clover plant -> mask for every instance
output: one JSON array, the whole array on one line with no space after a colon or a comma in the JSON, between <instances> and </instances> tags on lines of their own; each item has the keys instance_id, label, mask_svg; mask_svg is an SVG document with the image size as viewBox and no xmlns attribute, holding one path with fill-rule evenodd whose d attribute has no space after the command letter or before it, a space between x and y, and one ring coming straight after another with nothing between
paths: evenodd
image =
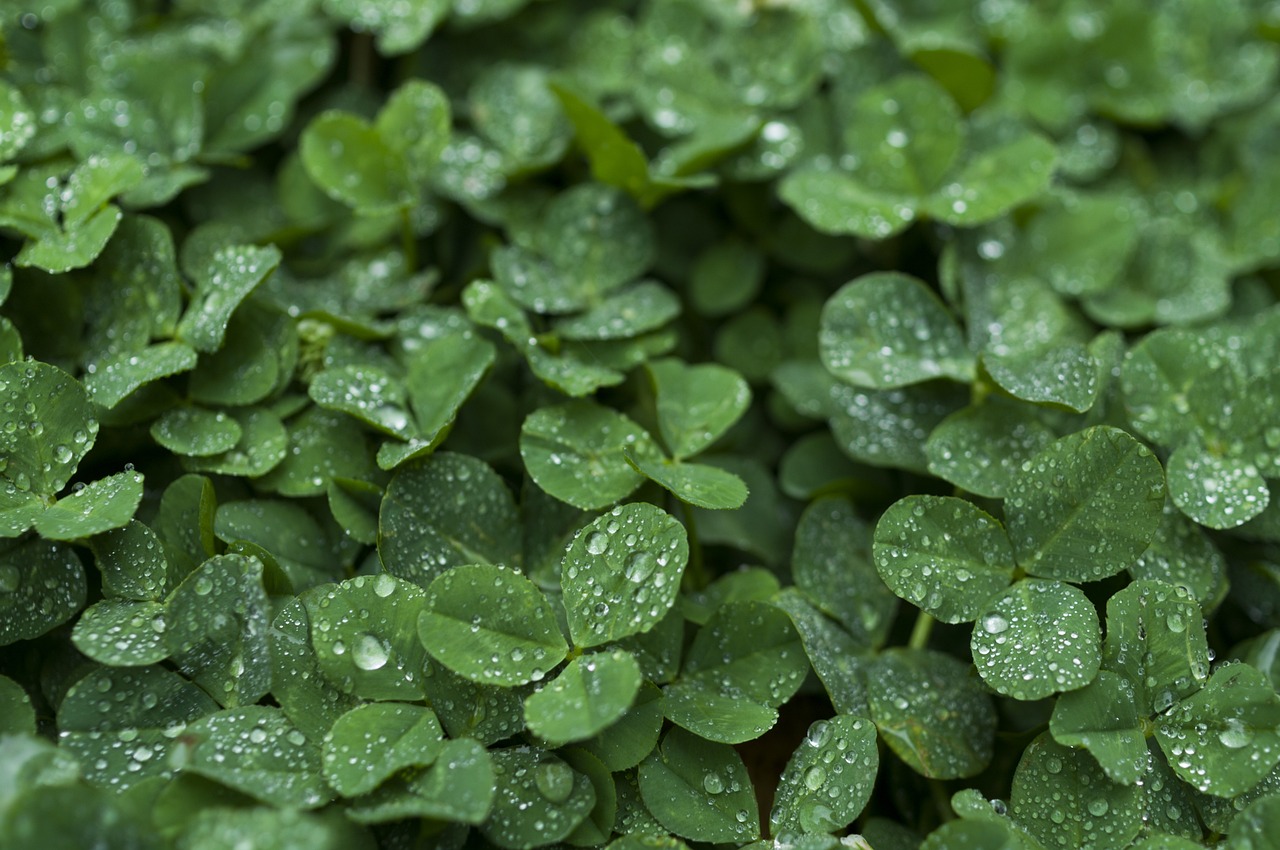
<instances>
[{"instance_id":1,"label":"clover plant","mask_svg":"<svg viewBox=\"0 0 1280 850\"><path fill-rule=\"evenodd\" d=\"M135 850L530 850L541 847L955 850L1273 849L1280 828L1280 5L1260 0L989 0L984 3L670 0L46 0L0 11L0 847Z\"/></svg>"}]
</instances>

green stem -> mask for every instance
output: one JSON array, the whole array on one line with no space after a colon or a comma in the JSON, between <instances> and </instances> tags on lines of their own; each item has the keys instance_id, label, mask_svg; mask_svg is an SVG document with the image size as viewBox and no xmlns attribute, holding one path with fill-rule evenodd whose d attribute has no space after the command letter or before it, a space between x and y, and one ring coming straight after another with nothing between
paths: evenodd
<instances>
[{"instance_id":1,"label":"green stem","mask_svg":"<svg viewBox=\"0 0 1280 850\"><path fill-rule=\"evenodd\" d=\"M912 630L908 645L910 649L926 649L935 619L924 611L920 611Z\"/></svg>"},{"instance_id":2,"label":"green stem","mask_svg":"<svg viewBox=\"0 0 1280 850\"><path fill-rule=\"evenodd\" d=\"M689 563L684 576L684 586L687 591L698 591L704 589L709 583L709 578L706 573L701 546L698 537L696 519L691 507L687 502L677 499L680 505L689 543L690 556Z\"/></svg>"}]
</instances>

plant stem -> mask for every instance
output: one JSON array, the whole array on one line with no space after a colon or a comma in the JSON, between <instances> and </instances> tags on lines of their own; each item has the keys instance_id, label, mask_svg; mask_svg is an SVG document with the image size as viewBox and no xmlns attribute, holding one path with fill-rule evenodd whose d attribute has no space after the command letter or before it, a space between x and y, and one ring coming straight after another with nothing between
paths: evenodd
<instances>
[{"instance_id":1,"label":"plant stem","mask_svg":"<svg viewBox=\"0 0 1280 850\"><path fill-rule=\"evenodd\" d=\"M920 611L914 624L907 646L912 649L926 649L935 619L924 611Z\"/></svg>"}]
</instances>

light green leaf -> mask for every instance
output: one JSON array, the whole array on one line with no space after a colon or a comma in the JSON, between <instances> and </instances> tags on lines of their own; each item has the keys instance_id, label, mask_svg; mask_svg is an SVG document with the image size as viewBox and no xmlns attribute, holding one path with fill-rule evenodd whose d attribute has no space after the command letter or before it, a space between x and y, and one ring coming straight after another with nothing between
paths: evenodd
<instances>
[{"instance_id":1,"label":"light green leaf","mask_svg":"<svg viewBox=\"0 0 1280 850\"><path fill-rule=\"evenodd\" d=\"M20 640L36 638L69 619L84 606L87 591L85 575L79 558L71 547L38 539L33 539L0 553L0 646L6 646Z\"/></svg>"},{"instance_id":2,"label":"light green leaf","mask_svg":"<svg viewBox=\"0 0 1280 850\"><path fill-rule=\"evenodd\" d=\"M982 365L998 385L1016 398L1035 403L1060 405L1077 412L1087 411L1093 406L1101 389L1098 365L1085 346L1079 343L1068 343L1036 351L1013 351L1006 354L984 352Z\"/></svg>"},{"instance_id":3,"label":"light green leaf","mask_svg":"<svg viewBox=\"0 0 1280 850\"><path fill-rule=\"evenodd\" d=\"M307 598L306 606L317 663L327 678L342 691L369 700L421 700L429 661L416 633L418 618L426 603L426 593L415 584L384 573L373 576L359 576L337 584L324 586L323 592Z\"/></svg>"},{"instance_id":4,"label":"light green leaf","mask_svg":"<svg viewBox=\"0 0 1280 850\"><path fill-rule=\"evenodd\" d=\"M561 585L568 625L576 647L596 646L653 629L674 605L690 552L684 527L661 509L644 502L619 506L580 529L569 543L561 563Z\"/></svg>"},{"instance_id":5,"label":"light green leaf","mask_svg":"<svg viewBox=\"0 0 1280 850\"><path fill-rule=\"evenodd\" d=\"M556 755L529 746L491 751L497 790L489 816L480 826L481 833L496 845L509 850L525 850L553 843L567 836L588 816L596 802L593 786L586 776L574 770Z\"/></svg>"},{"instance_id":6,"label":"light green leaf","mask_svg":"<svg viewBox=\"0 0 1280 850\"><path fill-rule=\"evenodd\" d=\"M43 537L53 540L77 540L122 527L131 520L143 496L143 475L129 470L102 478L60 499L35 519L35 528Z\"/></svg>"},{"instance_id":7,"label":"light green leaf","mask_svg":"<svg viewBox=\"0 0 1280 850\"><path fill-rule=\"evenodd\" d=\"M468 92L468 106L473 127L501 150L505 158L520 170L539 169L553 164L563 156L573 132L549 84L549 75L544 67L500 62L489 65L474 80Z\"/></svg>"},{"instance_id":8,"label":"light green leaf","mask_svg":"<svg viewBox=\"0 0 1280 850\"><path fill-rule=\"evenodd\" d=\"M418 616L418 632L423 644L435 658L455 672L477 683L510 686L539 680L566 656L568 649L547 600L534 584L519 574L495 565L471 565L452 568L432 581L427 593L427 609Z\"/></svg>"},{"instance_id":9,"label":"light green leaf","mask_svg":"<svg viewBox=\"0 0 1280 850\"><path fill-rule=\"evenodd\" d=\"M1009 485L1006 500L1009 533L1019 565L1032 575L1071 581L1087 581L1105 578L1130 565L1150 543L1161 521L1164 501L1164 477L1158 461L1147 448L1123 431L1109 426L1096 426L1058 440L1026 463Z\"/></svg>"},{"instance_id":10,"label":"light green leaf","mask_svg":"<svg viewBox=\"0 0 1280 850\"><path fill-rule=\"evenodd\" d=\"M1037 134L1027 133L970 156L958 171L953 172L948 182L935 190L924 202L924 208L933 217L950 224L968 227L991 221L1009 210L1035 198L1048 188L1057 162L1057 149L1051 142Z\"/></svg>"},{"instance_id":11,"label":"light green leaf","mask_svg":"<svg viewBox=\"0 0 1280 850\"><path fill-rule=\"evenodd\" d=\"M212 411L199 407L191 406L171 409L155 420L150 427L151 436L160 445L176 454L190 456L206 456L218 454L231 450L240 439L242 433L239 423L222 411Z\"/></svg>"},{"instance_id":12,"label":"light green leaf","mask_svg":"<svg viewBox=\"0 0 1280 850\"><path fill-rule=\"evenodd\" d=\"M880 272L857 278L838 290L824 305L819 340L823 363L834 375L851 384L876 389L891 389L946 376L965 383L973 378L973 358L966 347L959 326L936 295L924 283L903 273Z\"/></svg>"},{"instance_id":13,"label":"light green leaf","mask_svg":"<svg viewBox=\"0 0 1280 850\"><path fill-rule=\"evenodd\" d=\"M1006 495L1010 481L1019 471L1023 463L1047 447L1055 439L1053 432L1030 407L993 396L980 405L967 407L948 416L930 434L925 447L929 472L979 496L1001 498Z\"/></svg>"},{"instance_id":14,"label":"light green leaf","mask_svg":"<svg viewBox=\"0 0 1280 850\"><path fill-rule=\"evenodd\" d=\"M971 668L951 656L928 650L890 649L872 659L866 668L867 688L872 716L882 737L892 750L914 770L927 777L941 779L973 776L985 768L991 759L996 725L995 709L990 696L971 672Z\"/></svg>"},{"instance_id":15,"label":"light green leaf","mask_svg":"<svg viewBox=\"0 0 1280 850\"><path fill-rule=\"evenodd\" d=\"M346 413L382 432L405 439L415 436L416 428L408 409L407 396L403 382L399 378L380 368L370 365L347 365L332 369L327 369L314 377L308 388L308 394L320 407Z\"/></svg>"},{"instance_id":16,"label":"light green leaf","mask_svg":"<svg viewBox=\"0 0 1280 850\"><path fill-rule=\"evenodd\" d=\"M745 482L732 472L706 464L681 462L653 456L640 456L628 448L623 455L629 465L666 489L688 504L711 510L731 510L741 507L747 500L749 492Z\"/></svg>"},{"instance_id":17,"label":"light green leaf","mask_svg":"<svg viewBox=\"0 0 1280 850\"><path fill-rule=\"evenodd\" d=\"M93 660L109 666L135 667L159 662L168 657L169 651L164 642L165 620L165 607L157 602L124 600L104 600L91 605L83 612L72 633L72 641L80 651Z\"/></svg>"},{"instance_id":18,"label":"light green leaf","mask_svg":"<svg viewBox=\"0 0 1280 850\"><path fill-rule=\"evenodd\" d=\"M869 719L840 713L831 719L817 721L810 727L804 740L790 758L782 774L770 818L771 830L776 836L792 833L830 833L844 829L860 814L870 798L879 764L875 726Z\"/></svg>"},{"instance_id":19,"label":"light green leaf","mask_svg":"<svg viewBox=\"0 0 1280 850\"><path fill-rule=\"evenodd\" d=\"M547 493L578 508L589 510L606 507L630 495L645 479L627 463L623 450L634 448L645 454L657 453L649 435L625 415L591 402L577 401L562 405L538 408L523 422L520 438L520 452L531 478Z\"/></svg>"},{"instance_id":20,"label":"light green leaf","mask_svg":"<svg viewBox=\"0 0 1280 850\"><path fill-rule=\"evenodd\" d=\"M36 133L37 128L36 117L19 89L5 81L0 87L0 162L7 162L23 149Z\"/></svg>"},{"instance_id":21,"label":"light green leaf","mask_svg":"<svg viewBox=\"0 0 1280 850\"><path fill-rule=\"evenodd\" d=\"M895 593L946 623L966 622L978 616L989 598L1007 587L1014 573L1013 551L1001 523L971 503L954 497L910 496L896 502L881 517L876 526L873 553L878 573Z\"/></svg>"},{"instance_id":22,"label":"light green leaf","mask_svg":"<svg viewBox=\"0 0 1280 850\"><path fill-rule=\"evenodd\" d=\"M850 106L841 128L845 149L858 158L854 174L872 188L921 197L937 186L959 157L964 145L964 127L958 107L946 91L924 75L902 75L886 83L864 90Z\"/></svg>"},{"instance_id":23,"label":"light green leaf","mask_svg":"<svg viewBox=\"0 0 1280 850\"><path fill-rule=\"evenodd\" d=\"M1175 773L1198 790L1219 797L1234 797L1254 787L1280 760L1280 697L1263 674L1249 665L1237 664L1218 668L1201 690L1180 702L1158 720L1155 730L1156 736Z\"/></svg>"},{"instance_id":24,"label":"light green leaf","mask_svg":"<svg viewBox=\"0 0 1280 850\"><path fill-rule=\"evenodd\" d=\"M253 705L210 714L187 728L187 736L195 743L188 755L184 770L214 780L272 806L294 809L315 809L333 798L322 777L319 748L291 723L278 708Z\"/></svg>"},{"instance_id":25,"label":"light green leaf","mask_svg":"<svg viewBox=\"0 0 1280 850\"><path fill-rule=\"evenodd\" d=\"M399 468L384 494L379 513L379 557L386 571L424 587L450 567L480 563L517 565L520 560L519 519L514 500L502 479L482 460L462 454L441 452Z\"/></svg>"},{"instance_id":26,"label":"light green leaf","mask_svg":"<svg viewBox=\"0 0 1280 850\"><path fill-rule=\"evenodd\" d=\"M1084 686L1092 680L1101 663L1100 631L1096 609L1079 589L1059 582L1036 579L1022 579L1004 592L988 601L973 630L971 648L974 663L983 679L999 693L1021 700L1041 699L1059 691L1070 691Z\"/></svg>"},{"instance_id":27,"label":"light green leaf","mask_svg":"<svg viewBox=\"0 0 1280 850\"><path fill-rule=\"evenodd\" d=\"M125 351L94 364L95 370L86 377L86 386L94 402L106 408L113 408L140 387L165 377L194 369L197 362L197 355L194 349L182 342L167 342L152 345L137 351Z\"/></svg>"},{"instance_id":28,"label":"light green leaf","mask_svg":"<svg viewBox=\"0 0 1280 850\"><path fill-rule=\"evenodd\" d=\"M1209 675L1209 652L1200 608L1186 589L1156 581L1145 580L1134 582L1111 596L1106 607L1107 634L1104 649L1104 668L1123 675L1136 689L1139 711L1144 716L1165 712L1174 702L1199 690Z\"/></svg>"},{"instance_id":29,"label":"light green leaf","mask_svg":"<svg viewBox=\"0 0 1280 850\"><path fill-rule=\"evenodd\" d=\"M255 558L229 554L212 558L186 578L170 595L166 604L164 644L180 670L203 687L223 705L229 707L254 703L271 689L271 665L267 632L271 610L263 584L263 564Z\"/></svg>"},{"instance_id":30,"label":"light green leaf","mask_svg":"<svg viewBox=\"0 0 1280 850\"><path fill-rule=\"evenodd\" d=\"M375 126L380 137L390 148L402 154L415 178L431 173L439 166L441 158L450 141L451 125L451 110L449 98L436 84L414 78L404 82L391 93L377 115ZM440 0L423 0L434 4Z\"/></svg>"},{"instance_id":31,"label":"light green leaf","mask_svg":"<svg viewBox=\"0 0 1280 850\"><path fill-rule=\"evenodd\" d=\"M1261 513L1270 501L1269 489L1258 466L1246 458L1214 453L1197 443L1186 443L1176 449L1168 459L1166 470L1170 497L1181 511L1196 522L1214 529L1228 529L1236 527Z\"/></svg>"},{"instance_id":32,"label":"light green leaf","mask_svg":"<svg viewBox=\"0 0 1280 850\"><path fill-rule=\"evenodd\" d=\"M1118 674L1103 670L1085 687L1062 695L1055 704L1050 724L1051 734L1058 743L1070 747L1082 747L1090 752L1111 780L1126 785L1134 785L1146 772L1149 755L1138 710L1137 698L1133 684Z\"/></svg>"},{"instance_id":33,"label":"light green leaf","mask_svg":"<svg viewBox=\"0 0 1280 850\"><path fill-rule=\"evenodd\" d=\"M388 212L405 206L412 201L411 184L405 155L390 146L375 128L356 115L331 109L313 119L298 138L301 161L309 177L330 197L366 215Z\"/></svg>"},{"instance_id":34,"label":"light green leaf","mask_svg":"<svg viewBox=\"0 0 1280 850\"><path fill-rule=\"evenodd\" d=\"M744 843L759 838L759 813L750 778L740 757L731 747L706 741L678 727L668 732L659 747L644 760L639 769L639 786L644 803L663 827L684 838L696 841Z\"/></svg>"},{"instance_id":35,"label":"light green leaf","mask_svg":"<svg viewBox=\"0 0 1280 850\"><path fill-rule=\"evenodd\" d=\"M229 245L218 249L197 275L195 295L178 325L177 332L179 338L201 352L215 352L222 346L232 314L246 297L281 263L282 255L275 246Z\"/></svg>"},{"instance_id":36,"label":"light green leaf","mask_svg":"<svg viewBox=\"0 0 1280 850\"><path fill-rule=\"evenodd\" d=\"M525 699L525 720L531 732L554 747L592 737L621 718L635 699L642 680L640 669L633 656L621 649L576 657L555 679Z\"/></svg>"},{"instance_id":37,"label":"light green leaf","mask_svg":"<svg viewBox=\"0 0 1280 850\"><path fill-rule=\"evenodd\" d=\"M908 194L869 187L856 177L834 168L811 165L791 171L778 184L779 197L811 226L822 233L834 235L853 235L868 239L882 240L901 232L915 220L917 211L915 198Z\"/></svg>"},{"instance_id":38,"label":"light green leaf","mask_svg":"<svg viewBox=\"0 0 1280 850\"><path fill-rule=\"evenodd\" d=\"M472 825L480 824L487 818L495 795L495 774L489 753L480 743L468 738L445 740L431 767L424 772L409 776L392 778L372 793L351 801L346 816L359 823L377 823L419 817Z\"/></svg>"},{"instance_id":39,"label":"light green leaf","mask_svg":"<svg viewBox=\"0 0 1280 850\"><path fill-rule=\"evenodd\" d=\"M34 241L28 241L12 262L18 267L34 267L54 274L58 274L90 265L102 252L111 238L122 218L121 210L113 205L107 205L70 230L57 232Z\"/></svg>"},{"instance_id":40,"label":"light green leaf","mask_svg":"<svg viewBox=\"0 0 1280 850\"><path fill-rule=\"evenodd\" d=\"M1255 801L1237 816L1232 823L1227 844L1228 850L1273 850L1278 846L1274 831L1274 825L1280 817L1280 796L1273 795Z\"/></svg>"},{"instance_id":41,"label":"light green leaf","mask_svg":"<svg viewBox=\"0 0 1280 850\"><path fill-rule=\"evenodd\" d=\"M673 358L647 362L646 367L654 386L660 434L675 460L682 460L705 450L746 413L751 401L750 389L743 378L734 371L715 364L689 365Z\"/></svg>"},{"instance_id":42,"label":"light green leaf","mask_svg":"<svg viewBox=\"0 0 1280 850\"><path fill-rule=\"evenodd\" d=\"M322 750L322 764L325 781L341 795L351 797L371 791L388 778L404 768L430 766L442 751L444 742L443 732L433 710L422 706L398 703L368 703L351 710L338 719L324 739Z\"/></svg>"}]
</instances>

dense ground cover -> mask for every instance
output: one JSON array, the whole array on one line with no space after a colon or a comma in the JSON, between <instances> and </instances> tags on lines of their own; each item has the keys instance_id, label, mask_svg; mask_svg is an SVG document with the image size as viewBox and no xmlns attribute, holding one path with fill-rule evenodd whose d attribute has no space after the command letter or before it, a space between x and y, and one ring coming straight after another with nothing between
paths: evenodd
<instances>
[{"instance_id":1,"label":"dense ground cover","mask_svg":"<svg viewBox=\"0 0 1280 850\"><path fill-rule=\"evenodd\" d=\"M1271 848L1280 832L1280 468L1280 97L1280 5L1254 0L979 2L613 0L48 0L0 19L0 847L11 848L460 848L757 846L761 848Z\"/></svg>"}]
</instances>

